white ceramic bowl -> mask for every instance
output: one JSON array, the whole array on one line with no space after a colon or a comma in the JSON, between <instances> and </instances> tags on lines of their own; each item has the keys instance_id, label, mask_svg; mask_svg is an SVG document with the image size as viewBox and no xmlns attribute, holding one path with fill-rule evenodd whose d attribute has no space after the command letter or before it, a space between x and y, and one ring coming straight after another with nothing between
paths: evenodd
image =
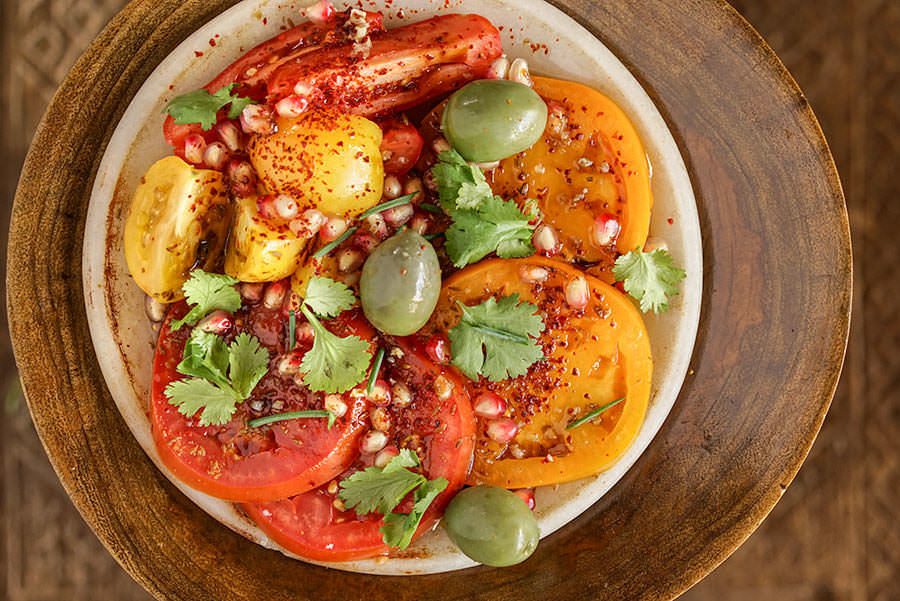
<instances>
[{"instance_id":1,"label":"white ceramic bowl","mask_svg":"<svg viewBox=\"0 0 900 601\"><path fill-rule=\"evenodd\" d=\"M651 398L645 421L630 448L610 468L592 478L536 490L536 513L542 537L552 533L590 507L620 479L652 441L673 405L686 372L695 339L701 300L702 252L697 212L688 173L672 136L652 101L622 63L597 39L561 11L539 0L411 0L389 3L384 12L388 28L446 12L479 13L500 27L507 56L526 58L533 73L576 81L596 88L611 97L630 116L646 148L652 166L653 216L650 234L665 239L676 264L684 267L688 274L666 314L645 316L655 363ZM125 263L122 235L130 199L140 177L153 162L171 152L162 137L163 107L173 96L199 88L246 50L281 31L278 27L302 21L300 4L263 0L245 0L212 20L178 46L145 82L124 114L107 147L93 187L86 226L83 266L85 299L91 333L98 360L113 398L143 449L180 490L226 526L269 548L279 548L229 503L209 497L177 481L162 464L153 443L147 414L155 334L144 314L144 295L132 281ZM419 574L448 571L476 565L455 548L441 527L414 543L406 552L385 562L374 559L327 565L350 571L379 574ZM385 0L373 0L363 7L370 10L385 9Z\"/></svg>"}]
</instances>

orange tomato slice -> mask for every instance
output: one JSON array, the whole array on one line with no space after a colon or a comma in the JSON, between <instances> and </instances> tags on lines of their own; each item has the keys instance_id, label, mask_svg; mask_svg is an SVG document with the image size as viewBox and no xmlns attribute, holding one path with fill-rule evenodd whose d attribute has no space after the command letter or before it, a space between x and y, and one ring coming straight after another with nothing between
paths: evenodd
<instances>
[{"instance_id":1,"label":"orange tomato slice","mask_svg":"<svg viewBox=\"0 0 900 601\"><path fill-rule=\"evenodd\" d=\"M546 222L555 227L560 237L562 258L568 262L611 263L616 258L615 250L624 253L644 245L648 234L652 204L649 165L645 150L633 125L623 111L610 99L594 89L572 82L535 77L535 90L548 102L549 118L544 134L530 149L506 159L488 176L495 193L523 204L530 199L536 199ZM591 235L595 218L607 213L617 218L621 230L613 244L598 246Z\"/></svg>"},{"instance_id":2,"label":"orange tomato slice","mask_svg":"<svg viewBox=\"0 0 900 601\"><path fill-rule=\"evenodd\" d=\"M642 423L649 400L652 371L651 345L641 316L630 300L616 289L562 262L536 257L521 259L497 259L484 261L456 273L445 282L436 311L426 329L445 332L457 324L461 315L456 301L471 306L490 298L519 294L521 299L537 305L547 327L539 340L546 359L533 364L526 375L501 382L472 382L473 403L481 392L493 391L507 402L506 416L518 422L519 431L510 443L498 443L487 436L488 419L478 418L474 463L467 484L491 484L512 489L560 483L592 475L608 467L629 447ZM586 308L574 310L566 301L566 285L578 276L586 278L590 292ZM622 397L626 398L589 422L567 431L566 426L605 404Z\"/></svg>"}]
</instances>

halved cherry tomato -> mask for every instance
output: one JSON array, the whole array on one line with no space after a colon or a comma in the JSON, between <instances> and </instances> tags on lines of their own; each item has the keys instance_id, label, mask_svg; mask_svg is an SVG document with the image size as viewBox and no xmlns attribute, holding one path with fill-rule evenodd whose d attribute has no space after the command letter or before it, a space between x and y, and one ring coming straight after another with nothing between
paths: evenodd
<instances>
[{"instance_id":1,"label":"halved cherry tomato","mask_svg":"<svg viewBox=\"0 0 900 601\"><path fill-rule=\"evenodd\" d=\"M324 408L324 394L311 392L295 383L292 377L280 375L277 368L286 347L286 327L279 308L269 309L261 304L239 310L234 317L234 333L246 331L256 336L271 355L269 370L246 401L239 404L232 420L224 426L200 426L196 417L185 417L170 403L163 392L168 384L183 377L176 370L191 329L186 326L173 333L168 323L186 313L186 304L173 305L161 330L154 359L150 417L156 446L165 465L183 482L211 496L234 501L267 501L307 491L333 478L345 470L357 456L358 439L365 429L366 398L349 394L342 395L348 411L329 430L324 418L287 420L256 428L246 426L250 419L275 413ZM356 312L346 312L326 325L338 335L355 334L367 340L373 339L374 331ZM299 347L299 360L313 342L305 341Z\"/></svg>"},{"instance_id":2,"label":"halved cherry tomato","mask_svg":"<svg viewBox=\"0 0 900 601\"><path fill-rule=\"evenodd\" d=\"M384 170L386 174L397 175L404 175L416 164L422 151L424 142L422 137L413 125L394 119L382 124L383 136L380 148L384 162Z\"/></svg>"},{"instance_id":3,"label":"halved cherry tomato","mask_svg":"<svg viewBox=\"0 0 900 601\"><path fill-rule=\"evenodd\" d=\"M594 89L573 82L535 77L535 90L548 102L549 114L548 123L542 138L529 149L502 161L500 166L492 171L489 180L496 194L522 202L536 198L546 221L558 230L562 245L561 256L568 261L612 263L617 251L624 253L642 246L647 239L652 201L648 160L644 148L634 127L622 110L610 99ZM605 245L598 244L593 232L594 221L605 214L613 215L618 221L618 235Z\"/></svg>"},{"instance_id":4,"label":"halved cherry tomato","mask_svg":"<svg viewBox=\"0 0 900 601\"><path fill-rule=\"evenodd\" d=\"M429 479L441 477L448 479L449 485L433 502L425 514L416 532L417 537L432 527L440 517L446 505L463 484L471 460L474 436L474 423L469 399L463 380L451 370L431 362L413 339L396 339L396 350L388 353L382 377L394 387L393 404L386 408L391 424L388 432L389 444L414 450L422 462L422 473ZM383 525L382 516L375 514L359 516L352 510L341 511L340 502L336 503L337 482L357 470L372 464L372 456L363 455L356 465L330 485L287 499L261 504L245 504L241 507L272 539L289 551L305 558L320 561L348 561L389 553L379 530ZM404 385L410 393L409 398L398 398L396 390ZM395 511L408 512L412 501L407 498Z\"/></svg>"},{"instance_id":5,"label":"halved cherry tomato","mask_svg":"<svg viewBox=\"0 0 900 601\"><path fill-rule=\"evenodd\" d=\"M471 306L490 298L518 294L522 300L535 304L543 317L546 328L540 339L546 359L533 364L525 376L499 382L478 381L471 384L473 398L488 390L506 400L506 419L511 419L519 427L512 440L500 443L489 436L490 419L478 418L475 458L467 483L493 485L514 489L559 483L592 475L608 466L629 447L643 421L650 394L652 367L650 343L641 316L629 299L612 287L560 261L534 257L522 259L497 259L479 262L446 279L435 314L423 331L447 331L458 323L461 313L456 301ZM578 310L567 304L566 286L577 278L585 278L590 290L587 307ZM621 397L626 399L591 421L569 431L566 425ZM509 435L509 421L502 424Z\"/></svg>"}]
</instances>

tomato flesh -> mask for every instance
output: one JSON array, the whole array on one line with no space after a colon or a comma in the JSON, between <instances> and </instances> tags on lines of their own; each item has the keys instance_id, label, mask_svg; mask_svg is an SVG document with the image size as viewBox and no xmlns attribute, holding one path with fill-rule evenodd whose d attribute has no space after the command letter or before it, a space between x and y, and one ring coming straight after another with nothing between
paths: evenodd
<instances>
[{"instance_id":1,"label":"tomato flesh","mask_svg":"<svg viewBox=\"0 0 900 601\"><path fill-rule=\"evenodd\" d=\"M323 408L324 395L298 386L291 377L280 375L276 367L285 348L285 323L278 309L268 309L260 305L239 310L234 317L234 334L243 331L253 334L271 354L269 370L248 399L238 405L232 420L223 426L200 426L197 417L184 417L168 400L163 391L169 383L184 378L176 371L191 329L185 326L174 333L168 325L186 312L186 305L180 302L171 309L161 331L154 359L150 417L156 446L165 465L181 480L197 490L218 498L235 501L266 501L301 493L328 481L346 469L356 457L358 440L365 428L366 403L362 396L343 395L349 410L329 430L325 419L294 419L254 428L247 427L248 420L275 413ZM328 324L339 335L355 334L369 341L375 333L355 312L348 312ZM301 351L308 350L310 342Z\"/></svg>"},{"instance_id":2,"label":"tomato flesh","mask_svg":"<svg viewBox=\"0 0 900 601\"><path fill-rule=\"evenodd\" d=\"M424 141L418 130L412 124L405 124L398 121L393 121L382 125L383 133L381 148L384 159L384 169L385 173L399 176L407 173L418 161L424 145Z\"/></svg>"},{"instance_id":3,"label":"tomato flesh","mask_svg":"<svg viewBox=\"0 0 900 601\"><path fill-rule=\"evenodd\" d=\"M421 471L429 479L441 477L448 479L448 486L431 504L416 531L415 538L430 529L438 520L447 504L464 483L471 460L474 441L474 421L464 381L452 371L429 360L421 347L410 338L394 340L403 354L388 353L382 377L391 384L404 383L411 392L409 406L399 407L396 402L389 408L392 426L388 432L390 444L414 450L422 462ZM348 561L386 554L389 550L379 530L383 525L382 515L372 514L359 516L353 510L341 510L341 502L336 503L338 486L329 485L287 499L261 504L245 504L241 506L266 534L287 550L305 558L320 561ZM364 454L337 482L355 471L372 465L373 456ZM395 511L407 513L412 503L408 497ZM435 391L442 391L443 400Z\"/></svg>"}]
</instances>

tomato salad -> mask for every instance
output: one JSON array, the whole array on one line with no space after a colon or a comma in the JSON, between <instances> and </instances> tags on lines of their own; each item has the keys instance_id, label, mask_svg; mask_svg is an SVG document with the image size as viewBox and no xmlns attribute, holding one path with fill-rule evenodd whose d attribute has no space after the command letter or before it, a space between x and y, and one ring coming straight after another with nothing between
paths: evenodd
<instances>
[{"instance_id":1,"label":"tomato salad","mask_svg":"<svg viewBox=\"0 0 900 601\"><path fill-rule=\"evenodd\" d=\"M495 567L521 562L533 552L539 539L533 488L584 478L607 468L627 449L641 425L649 401L653 364L642 312L665 311L685 272L674 266L663 241L647 239L652 207L649 164L637 133L626 115L602 93L574 82L530 76L525 60L505 57L497 27L479 15L448 14L386 30L380 13L337 9L324 0L306 10L307 21L253 48L203 87L169 101L163 132L174 153L151 166L136 189L124 233L130 274L147 296L148 314L159 332L153 365L150 418L154 441L164 464L180 481L204 493L234 503L273 540L300 557L329 563L392 555L442 522L452 540L472 559Z\"/></svg>"}]
</instances>

